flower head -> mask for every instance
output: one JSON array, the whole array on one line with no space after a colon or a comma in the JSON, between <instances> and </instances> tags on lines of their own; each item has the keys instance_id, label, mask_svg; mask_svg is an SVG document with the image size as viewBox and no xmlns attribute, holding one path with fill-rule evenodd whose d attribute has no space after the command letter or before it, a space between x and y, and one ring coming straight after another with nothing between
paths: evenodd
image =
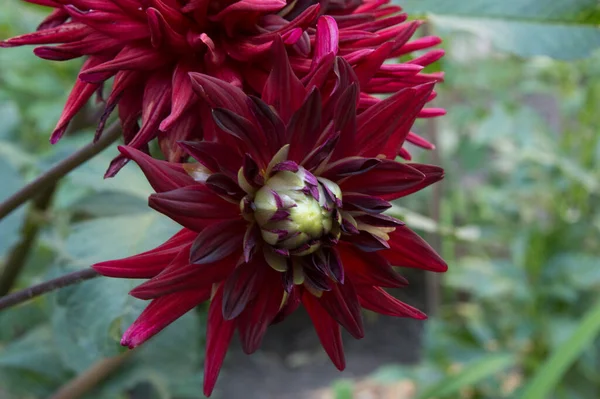
<instances>
[{"instance_id":1,"label":"flower head","mask_svg":"<svg viewBox=\"0 0 600 399\"><path fill-rule=\"evenodd\" d=\"M196 93L211 105L213 125L205 127L217 141L181 142L182 149L198 162L180 164L157 160L131 147L119 147L122 154L138 163L156 192L150 198L149 205L185 227L167 242L151 251L125 259L97 264L93 268L107 276L127 278L151 278L130 292L135 297L152 301L135 323L124 333L122 344L131 347L139 345L199 303L210 300L205 367L205 394L211 394L233 332L238 330L244 351L251 354L258 348L269 325L282 320L301 304L307 309L323 347L339 370L345 366L340 330L340 324L355 338L363 337L361 307L390 316L424 318L424 314L386 293L383 287L401 287L407 283L391 265L445 272L446 263L419 237L398 220L384 214L394 200L424 188L443 177L443 169L431 165L400 163L393 159L434 87L432 83L406 88L387 99L373 104L357 116L356 108L360 99L358 78L347 61L340 57L304 84L292 70L282 41L276 39L272 47L276 62L260 98L244 94L239 88L204 74L192 74Z\"/></svg>"},{"instance_id":2,"label":"flower head","mask_svg":"<svg viewBox=\"0 0 600 399\"><path fill-rule=\"evenodd\" d=\"M268 52L275 37L282 37L294 71L300 78L309 79L321 68L329 68L335 54L344 57L353 68L360 82L362 91L357 109L361 112L379 100L371 94L392 93L402 88L442 80L441 74L421 74L423 67L440 58L443 50L433 50L406 63L384 64L384 61L439 44L439 37L430 37L409 41L420 22L407 22L399 7L388 5L389 1L366 1L206 0L25 0L33 3L53 7L54 11L42 22L37 31L0 42L0 47L39 45L34 51L38 57L56 61L85 57L85 61L51 138L54 143L63 135L71 119L95 93L102 93L103 86L110 78L114 79L97 132L97 138L101 133L105 122L117 106L125 141L128 146L145 151L149 142L157 138L161 149L169 161L179 162L186 155L176 143L182 140L203 139L202 113L196 112L195 105L199 99L194 93L188 74L192 72L207 74L241 88L248 93L261 94L273 62ZM410 132L406 139L427 149L433 146ZM118 156L106 176L113 176L127 160ZM443 109L433 108L420 111L420 117L443 115ZM399 149L401 156L410 157L405 150ZM319 14L332 14L319 19Z\"/></svg>"}]
</instances>

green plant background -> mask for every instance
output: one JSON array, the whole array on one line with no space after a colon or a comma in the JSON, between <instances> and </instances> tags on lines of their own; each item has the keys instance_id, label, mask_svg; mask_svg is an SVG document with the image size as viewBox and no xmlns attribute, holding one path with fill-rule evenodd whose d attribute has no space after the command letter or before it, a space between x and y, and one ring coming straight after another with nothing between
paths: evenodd
<instances>
[{"instance_id":1,"label":"green plant background","mask_svg":"<svg viewBox=\"0 0 600 399\"><path fill-rule=\"evenodd\" d=\"M401 384L410 388L400 398L457 398L594 399L600 397L600 295L600 50L600 6L596 0L473 0L395 0L414 16L425 16L431 23L429 30L444 37L447 56L435 67L446 71L447 80L439 88L438 105L446 107L449 115L437 121L437 160L447 171L439 194L430 189L397 204L392 211L434 241L440 239L440 251L451 267L441 279L441 304L426 326L424 357L419 366L384 365L366 381L381 392ZM127 296L133 282L97 278L0 313L0 398L44 398L102 359L120 355L119 336L145 304ZM102 260L126 256L157 245L178 229L173 223L148 209L145 202L150 189L138 169L128 166L114 179L104 182L102 175L114 151L113 147L69 175L56 191L52 211L38 218L43 230L16 285L22 288ZM0 201L52 164L89 141L93 132L81 130L52 147L47 142L79 66L79 62L53 63L37 59L28 48L0 50ZM151 398L198 398L200 393L205 312L201 309L182 318L126 360L127 366L86 396L90 398L125 398L142 386ZM0 39L33 30L45 11L16 0L8 0L0 13ZM25 208L0 221L0 269L23 230ZM365 381L344 380L333 383L328 397L345 398L360 397ZM432 154L415 148L416 160L432 163ZM430 217L432 205L440 209L438 221Z\"/></svg>"}]
</instances>

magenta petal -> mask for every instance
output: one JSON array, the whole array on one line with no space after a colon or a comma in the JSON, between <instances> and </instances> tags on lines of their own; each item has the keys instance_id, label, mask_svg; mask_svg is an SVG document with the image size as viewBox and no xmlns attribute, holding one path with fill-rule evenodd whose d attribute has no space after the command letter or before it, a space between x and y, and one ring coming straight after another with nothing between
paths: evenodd
<instances>
[{"instance_id":1,"label":"magenta petal","mask_svg":"<svg viewBox=\"0 0 600 399\"><path fill-rule=\"evenodd\" d=\"M210 286L186 291L173 293L154 300L150 304L141 314L138 318L125 332L121 340L121 345L131 348L138 346L146 341L199 304L209 299L210 295Z\"/></svg>"}]
</instances>

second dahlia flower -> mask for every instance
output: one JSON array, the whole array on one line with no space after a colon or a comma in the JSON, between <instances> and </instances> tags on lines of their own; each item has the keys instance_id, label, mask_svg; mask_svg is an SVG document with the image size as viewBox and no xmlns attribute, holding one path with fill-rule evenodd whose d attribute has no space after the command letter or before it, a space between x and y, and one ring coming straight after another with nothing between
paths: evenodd
<instances>
[{"instance_id":1,"label":"second dahlia flower","mask_svg":"<svg viewBox=\"0 0 600 399\"><path fill-rule=\"evenodd\" d=\"M398 162L393 159L432 90L432 83L403 89L387 99L372 105L356 116L360 93L357 76L345 60L337 56L329 69L322 69L305 85L292 70L282 41L274 40L275 67L266 81L262 99L247 95L238 88L205 74L192 74L195 90L210 105L216 141L181 142L182 149L198 162L179 164L157 160L131 147L119 147L122 154L138 163L156 192L150 198L149 205L184 226L182 230L158 248L126 259L95 264L94 268L107 277L150 278L130 293L137 298L152 301L122 338L122 344L133 349L197 305L210 300L207 328L204 392L210 396L234 332L238 331L245 353L256 351L269 325L281 321L301 305L307 309L325 351L339 370L345 367L340 325L356 338L364 337L361 308L391 316L423 319L426 315L390 295L383 288L404 286L407 282L393 269L393 265L442 272L447 266L428 244L398 220L384 214L391 201L424 188L443 177L443 170L436 166Z\"/></svg>"},{"instance_id":2,"label":"second dahlia flower","mask_svg":"<svg viewBox=\"0 0 600 399\"><path fill-rule=\"evenodd\" d=\"M39 45L33 52L41 58L57 61L86 57L51 139L55 143L63 135L70 121L95 93L103 94L103 84L114 78L97 133L101 134L105 122L117 106L126 145L147 152L147 144L156 138L167 160L180 161L185 154L176 143L181 140L198 140L203 138L202 119L193 109L199 98L194 94L188 74L192 72L207 74L241 88L248 93L259 95L272 67L272 60L268 51L275 37L282 37L294 71L300 78L309 79L324 64L333 62L333 55L344 57L354 70L361 84L359 112L378 101L374 94L388 94L404 88L441 80L443 75L421 73L422 69L443 56L443 50L432 50L405 63L383 63L418 50L425 50L440 43L440 38L432 37L410 40L421 22L409 21L398 6L389 5L389 0L286 1L278 0L24 0L53 8L36 32L1 41L0 47ZM410 132L406 140L426 148L432 148L431 144ZM419 117L433 117L445 113L441 108L431 108L420 111ZM119 156L106 174L111 177L123 166L125 159ZM399 154L409 159L408 152L399 147Z\"/></svg>"}]
</instances>

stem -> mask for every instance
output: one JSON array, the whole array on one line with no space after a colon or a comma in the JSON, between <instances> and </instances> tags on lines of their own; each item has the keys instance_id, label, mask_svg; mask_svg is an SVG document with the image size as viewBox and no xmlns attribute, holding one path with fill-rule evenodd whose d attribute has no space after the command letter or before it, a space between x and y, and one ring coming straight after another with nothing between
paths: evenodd
<instances>
[{"instance_id":1,"label":"stem","mask_svg":"<svg viewBox=\"0 0 600 399\"><path fill-rule=\"evenodd\" d=\"M21 239L14 247L11 252L6 261L4 269L0 277L0 298L9 293L14 283L25 264L28 256L37 238L40 228L40 216L46 212L50 205L53 194L56 186L51 186L37 196L29 210L22 228Z\"/></svg>"},{"instance_id":2,"label":"stem","mask_svg":"<svg viewBox=\"0 0 600 399\"><path fill-rule=\"evenodd\" d=\"M9 214L41 191L49 188L57 183L61 178L105 149L118 139L121 131L119 123L116 122L109 126L99 140L88 144L51 168L0 204L0 220Z\"/></svg>"},{"instance_id":3,"label":"stem","mask_svg":"<svg viewBox=\"0 0 600 399\"><path fill-rule=\"evenodd\" d=\"M74 399L81 398L103 380L118 369L129 357L134 351L128 351L116 356L103 359L97 362L84 372L67 383L51 396L50 399Z\"/></svg>"},{"instance_id":4,"label":"stem","mask_svg":"<svg viewBox=\"0 0 600 399\"><path fill-rule=\"evenodd\" d=\"M22 303L48 292L100 276L94 269L89 268L71 273L57 278L16 292L6 296L0 297L0 310Z\"/></svg>"}]
</instances>

